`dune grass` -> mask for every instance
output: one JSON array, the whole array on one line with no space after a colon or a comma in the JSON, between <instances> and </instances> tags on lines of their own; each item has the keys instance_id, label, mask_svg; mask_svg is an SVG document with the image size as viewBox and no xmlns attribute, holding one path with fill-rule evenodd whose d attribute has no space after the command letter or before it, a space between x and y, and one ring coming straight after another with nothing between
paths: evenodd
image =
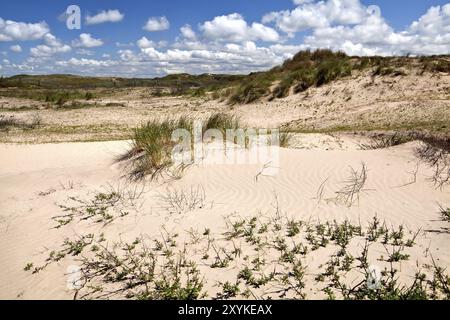
<instances>
[{"instance_id":1,"label":"dune grass","mask_svg":"<svg viewBox=\"0 0 450 320\"><path fill-rule=\"evenodd\" d=\"M193 134L194 124L193 120L187 117L180 117L177 119L165 119L161 121L155 120L150 121L134 129L131 148L116 160L120 162L127 161L130 167L128 175L132 180L140 180L147 176L153 179L164 172L167 169L173 165L171 154L173 149L177 142L172 140L172 133L178 129L184 129ZM210 115L203 123L202 132L203 133L210 129L216 129L221 131L225 137L226 130L240 128L239 119L233 116L221 113Z\"/></svg>"},{"instance_id":2,"label":"dune grass","mask_svg":"<svg viewBox=\"0 0 450 320\"><path fill-rule=\"evenodd\" d=\"M183 129L188 131L192 135L194 131L194 120L185 116L177 119L152 120L134 129L130 148L116 159L117 162L121 162L125 164L127 168L127 176L132 180L140 180L148 176L152 180L165 173L171 168L178 172L180 168L173 168L172 152L178 141L172 140L172 133L178 129ZM217 113L211 115L202 122L202 135L212 129L220 131L224 139L233 139L232 143L235 143L235 136L227 136L228 130L236 131L246 129L235 116L222 113ZM282 131L279 135L279 147L287 147L292 136L289 132ZM249 137L245 135L245 147L249 147Z\"/></svg>"},{"instance_id":3,"label":"dune grass","mask_svg":"<svg viewBox=\"0 0 450 320\"><path fill-rule=\"evenodd\" d=\"M440 73L449 73L450 63L444 56L415 58L405 57L351 57L342 52L336 52L326 49L319 49L315 51L306 50L298 52L293 58L286 60L283 64L265 72L254 73L247 76L231 93L229 100L229 104L245 104L254 102L266 96L270 100L282 98L288 96L292 88L294 93L302 92L311 87L318 87L351 75L353 71L372 70L372 76L386 76L397 77L406 75L405 69L415 66L423 72Z\"/></svg>"},{"instance_id":4,"label":"dune grass","mask_svg":"<svg viewBox=\"0 0 450 320\"><path fill-rule=\"evenodd\" d=\"M119 161L126 161L131 160L131 169L129 173L130 178L137 180L141 179L148 175L154 178L163 170L172 164L171 152L175 142L171 139L173 130L182 129L192 130L192 122L182 116L179 119L175 120L166 119L162 121L152 120L141 126L134 129L132 146L128 151L117 159Z\"/></svg>"},{"instance_id":5,"label":"dune grass","mask_svg":"<svg viewBox=\"0 0 450 320\"><path fill-rule=\"evenodd\" d=\"M252 74L248 76L248 81L243 81L241 85L236 88L228 100L230 104L242 103L245 104L253 102L267 95L271 99L282 98L288 95L293 86L295 93L302 92L313 86L321 86L339 78L350 75L353 67L348 56L340 52L335 53L330 50L317 50L315 51L301 51L282 65L274 68L266 72ZM279 82L272 90L271 87L277 81Z\"/></svg>"}]
</instances>

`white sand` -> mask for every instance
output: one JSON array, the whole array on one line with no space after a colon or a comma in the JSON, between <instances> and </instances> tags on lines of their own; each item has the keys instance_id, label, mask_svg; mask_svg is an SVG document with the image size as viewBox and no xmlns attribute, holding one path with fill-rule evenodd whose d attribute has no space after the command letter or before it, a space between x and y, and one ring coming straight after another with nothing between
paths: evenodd
<instances>
[{"instance_id":1,"label":"white sand","mask_svg":"<svg viewBox=\"0 0 450 320\"><path fill-rule=\"evenodd\" d=\"M258 165L202 165L189 168L181 179L163 185L154 183L147 186L140 210L104 228L110 238L131 239L141 234L158 235L163 225L172 230L207 229L219 231L224 227L223 216L234 213L243 216L251 216L261 212L272 213L275 202L285 214L304 220L349 220L366 222L376 215L390 225L404 224L409 230L438 231L449 226L440 220L438 204L450 206L450 187L438 191L428 179L432 172L423 164L419 165L416 182L411 184L417 161L413 153L416 142L388 149L369 151L360 151L346 143L342 148L320 145L322 139L312 136L308 147L317 146L312 149L282 149L279 175L275 176L259 176L256 182L255 177L262 168ZM43 261L50 251L58 248L65 237L81 232L74 223L58 230L52 228L55 224L50 218L62 212L57 204L66 203L68 197L76 195L81 197L108 184L118 184L122 170L113 161L115 156L125 149L128 142L47 144L43 145L0 145L0 270L0 299L71 299L72 293L67 289L65 273L68 266L74 263L70 258L66 258L35 275L22 270L28 262ZM204 208L181 214L170 214L161 206L157 196L169 188L178 189L188 188L200 185L205 191L207 204ZM358 203L350 208L325 200L334 197L348 175L350 166L358 170L362 162L366 163L368 170L367 191L362 194ZM450 233L424 232L416 252L419 257L428 247L442 267L450 267ZM322 202L315 199L318 188L326 180ZM92 233L100 230L99 226L91 225L82 227ZM414 268L416 260L405 262L405 268ZM308 142L308 136L303 136L298 140Z\"/></svg>"}]
</instances>

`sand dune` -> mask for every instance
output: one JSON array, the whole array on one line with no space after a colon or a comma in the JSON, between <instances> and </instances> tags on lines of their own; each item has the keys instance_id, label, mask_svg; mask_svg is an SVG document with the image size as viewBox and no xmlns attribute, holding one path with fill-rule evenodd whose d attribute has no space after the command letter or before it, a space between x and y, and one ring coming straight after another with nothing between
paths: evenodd
<instances>
[{"instance_id":1,"label":"sand dune","mask_svg":"<svg viewBox=\"0 0 450 320\"><path fill-rule=\"evenodd\" d=\"M277 208L287 215L306 221L349 220L366 224L374 215L394 226L402 224L412 231L422 230L419 245L411 255L415 258L403 263L405 269L412 268L428 248L443 266L450 266L450 254L446 248L450 242L450 234L446 232L431 232L446 230L445 222L440 221L438 204L449 205L449 187L438 191L429 180L432 171L424 164L418 164L413 152L417 142L381 150L361 151L347 143L329 150L329 145L316 143L315 149L281 149L279 172L276 176L258 175L262 165L199 165L190 167L179 180L147 183L137 208L128 215L104 227L95 224L69 225L65 228L55 229L51 217L61 213L60 204L67 204L70 196L85 197L108 186L127 185L121 177L122 171L113 159L129 145L127 141L110 142L49 144L41 145L0 144L0 248L0 299L71 299L73 294L67 287L67 267L77 262L70 258L65 258L34 275L23 270L29 261L41 261L67 237L86 232L104 232L109 240L132 239L142 234L152 237L160 234L163 226L169 230L209 229L219 232L225 228L223 217L232 214L244 217L261 213L270 214ZM335 202L336 192L342 188L351 168L359 169L362 162L367 166L367 182L357 201L350 206ZM179 214L170 211L160 198L170 190L188 190L192 188L201 189L204 195L204 204ZM210 271L206 275L209 291L214 292L213 285L220 273ZM297 139L314 144L318 137L305 135ZM323 184L323 193L317 195ZM415 181L413 173L418 167Z\"/></svg>"}]
</instances>

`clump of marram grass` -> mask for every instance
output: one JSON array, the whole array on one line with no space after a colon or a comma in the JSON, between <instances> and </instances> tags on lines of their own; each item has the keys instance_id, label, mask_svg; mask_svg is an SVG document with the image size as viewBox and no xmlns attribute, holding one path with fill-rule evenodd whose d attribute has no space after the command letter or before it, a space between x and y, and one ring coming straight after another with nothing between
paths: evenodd
<instances>
[{"instance_id":1,"label":"clump of marram grass","mask_svg":"<svg viewBox=\"0 0 450 320\"><path fill-rule=\"evenodd\" d=\"M279 138L279 146L283 148L285 148L289 147L291 139L292 139L292 133L285 131L281 132L280 131Z\"/></svg>"},{"instance_id":2,"label":"clump of marram grass","mask_svg":"<svg viewBox=\"0 0 450 320\"><path fill-rule=\"evenodd\" d=\"M172 135L175 130L180 129L186 130L192 134L194 129L194 124L193 120L187 117L181 117L175 120L167 119L162 121L154 120L150 121L134 130L132 146L126 153L117 158L118 162L127 162L130 169L128 175L132 180L140 180L147 176L153 179L162 174L173 165L172 153L173 147L179 142L172 140ZM226 130L231 129L237 130L240 126L239 119L231 115L220 113L212 115L203 122L202 130L202 134L210 129L217 129L226 137Z\"/></svg>"},{"instance_id":3,"label":"clump of marram grass","mask_svg":"<svg viewBox=\"0 0 450 320\"><path fill-rule=\"evenodd\" d=\"M401 76L405 76L406 74L404 70L393 68L395 67L389 67L380 65L375 68L376 69L372 72L372 76L390 76L394 77Z\"/></svg>"},{"instance_id":4,"label":"clump of marram grass","mask_svg":"<svg viewBox=\"0 0 450 320\"><path fill-rule=\"evenodd\" d=\"M177 129L184 129L192 131L192 122L186 118L182 117L176 120L171 120L167 119L162 121L152 120L141 126L134 129L132 146L126 153L120 156L117 160L121 162L124 161L130 161L131 168L129 174L130 178L137 180L141 179L148 175L154 178L172 164L171 152L176 143L172 138L173 131Z\"/></svg>"},{"instance_id":5,"label":"clump of marram grass","mask_svg":"<svg viewBox=\"0 0 450 320\"><path fill-rule=\"evenodd\" d=\"M222 113L217 113L212 115L207 119L206 120L203 125L203 133L208 130L211 129L216 129L222 132L223 135L225 136L227 130L230 129L235 130L240 128L240 122L238 118L234 116Z\"/></svg>"},{"instance_id":6,"label":"clump of marram grass","mask_svg":"<svg viewBox=\"0 0 450 320\"><path fill-rule=\"evenodd\" d=\"M256 101L262 97L269 94L270 90L269 88L272 82L264 77L257 77L248 83L248 82L236 88L234 92L229 99L229 103L233 105L234 104L248 104Z\"/></svg>"}]
</instances>

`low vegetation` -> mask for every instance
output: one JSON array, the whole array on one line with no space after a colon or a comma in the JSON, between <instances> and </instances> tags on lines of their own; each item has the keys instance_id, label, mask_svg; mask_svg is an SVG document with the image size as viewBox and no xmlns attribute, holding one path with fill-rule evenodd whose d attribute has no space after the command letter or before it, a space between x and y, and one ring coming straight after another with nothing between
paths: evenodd
<instances>
[{"instance_id":1,"label":"low vegetation","mask_svg":"<svg viewBox=\"0 0 450 320\"><path fill-rule=\"evenodd\" d=\"M302 51L298 53L291 59L286 60L282 65L265 72L250 74L243 83L230 92L229 103L234 104L244 104L253 102L265 97L271 100L286 97L291 91L295 94L305 91L311 87L319 87L338 79L350 76L354 71L372 70L372 76L388 76L397 77L406 75L405 69L415 64L424 72L437 72L450 73L450 62L444 57L425 57L419 58L399 57L395 58L373 57L349 57L344 53L321 49L314 51Z\"/></svg>"},{"instance_id":2,"label":"low vegetation","mask_svg":"<svg viewBox=\"0 0 450 320\"><path fill-rule=\"evenodd\" d=\"M391 147L403 144L414 140L414 136L409 134L403 134L399 132L395 132L394 134L382 134L376 137L372 138L372 142L364 144L360 144L360 148L363 150L371 150L382 149Z\"/></svg>"},{"instance_id":3,"label":"low vegetation","mask_svg":"<svg viewBox=\"0 0 450 320\"><path fill-rule=\"evenodd\" d=\"M447 222L450 222L450 208L448 208L440 207L440 211L442 219L443 220Z\"/></svg>"},{"instance_id":4,"label":"low vegetation","mask_svg":"<svg viewBox=\"0 0 450 320\"><path fill-rule=\"evenodd\" d=\"M42 124L42 120L40 116L36 114L32 116L30 120L26 121L19 119L12 115L8 115L0 114L0 131L8 131L15 128L25 130L34 129L38 127Z\"/></svg>"},{"instance_id":5,"label":"low vegetation","mask_svg":"<svg viewBox=\"0 0 450 320\"><path fill-rule=\"evenodd\" d=\"M206 228L202 231L191 229L182 235L163 229L160 236L142 235L130 242L121 241L109 242L104 233L77 235L73 238L66 238L62 244L52 249L42 265L28 261L23 271L35 273L44 272L46 267L69 257L79 265L78 277L73 278L72 288L75 299L140 299L189 300L206 298L227 299L300 299L317 298L359 300L409 300L450 299L450 278L429 252L420 257L413 255L420 239L421 231L408 230L402 225L392 226L375 217L365 226L347 221L318 222L297 220L282 213L277 204L274 212L243 218L236 214L225 217L226 230L217 234ZM427 263L417 263L417 269L411 273L401 265L418 258ZM102 224L102 221L92 220L93 224ZM222 279L225 272L228 280Z\"/></svg>"},{"instance_id":6,"label":"low vegetation","mask_svg":"<svg viewBox=\"0 0 450 320\"><path fill-rule=\"evenodd\" d=\"M53 90L48 89L26 88L9 88L0 90L0 96L5 97L11 97L28 99L51 103L58 105L62 105L67 102L75 100L91 100L96 97L94 93L90 91L71 90L51 89Z\"/></svg>"}]
</instances>

